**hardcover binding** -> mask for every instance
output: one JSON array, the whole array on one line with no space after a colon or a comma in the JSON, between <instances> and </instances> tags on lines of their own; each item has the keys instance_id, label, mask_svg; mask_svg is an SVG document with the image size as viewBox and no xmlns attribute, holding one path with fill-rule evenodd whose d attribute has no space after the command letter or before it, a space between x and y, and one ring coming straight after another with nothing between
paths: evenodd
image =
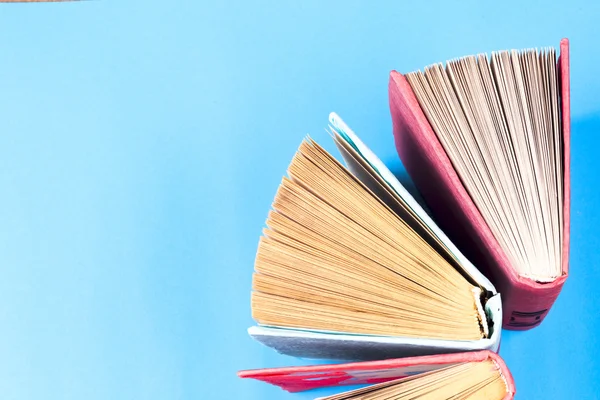
<instances>
[{"instance_id":1,"label":"hardcover binding","mask_svg":"<svg viewBox=\"0 0 600 400\"><path fill-rule=\"evenodd\" d=\"M391 71L389 85L389 101L396 147L402 162L441 228L474 265L488 276L502 295L503 303L503 327L507 329L526 330L538 326L546 316L559 294L568 275L570 231L570 110L569 39L562 39L560 43L560 54L558 62L558 71L560 82L563 141L564 181L562 275L551 283L541 283L518 275L468 194L437 137L422 110L406 78L396 71Z\"/></svg>"},{"instance_id":2,"label":"hardcover binding","mask_svg":"<svg viewBox=\"0 0 600 400\"><path fill-rule=\"evenodd\" d=\"M450 354L414 357L387 360L338 364L251 370L237 372L240 378L251 378L278 386L289 392L296 392L325 387L380 383L408 376L453 364L465 362L477 362L491 359L499 368L507 386L507 395L504 400L513 399L516 392L512 375L501 358L496 353L489 351L480 351Z\"/></svg>"}]
</instances>

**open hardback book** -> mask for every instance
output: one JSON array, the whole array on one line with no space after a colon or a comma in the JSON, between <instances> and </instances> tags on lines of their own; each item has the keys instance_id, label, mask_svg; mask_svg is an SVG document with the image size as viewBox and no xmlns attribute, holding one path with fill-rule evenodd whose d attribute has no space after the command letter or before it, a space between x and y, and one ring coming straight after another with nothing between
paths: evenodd
<instances>
[{"instance_id":1,"label":"open hardback book","mask_svg":"<svg viewBox=\"0 0 600 400\"><path fill-rule=\"evenodd\" d=\"M237 374L243 378L252 378L278 386L290 392L295 392L331 386L358 385L370 385L363 388L321 398L323 400L395 399L402 400L432 399L481 400L508 400L513 398L516 392L512 376L503 361L496 353L486 351L453 354L413 357L399 359L301 367L292 367L242 371Z\"/></svg>"},{"instance_id":2,"label":"open hardback book","mask_svg":"<svg viewBox=\"0 0 600 400\"><path fill-rule=\"evenodd\" d=\"M492 284L454 245L385 166L335 113L330 114L331 134L347 165L348 170L310 138L302 142L276 194L256 256L251 299L252 315L259 325L249 328L249 334L256 340L284 354L301 357L349 360L365 360L477 350L498 351L502 313L500 296Z\"/></svg>"},{"instance_id":3,"label":"open hardback book","mask_svg":"<svg viewBox=\"0 0 600 400\"><path fill-rule=\"evenodd\" d=\"M436 221L466 256L492 280L503 296L504 327L511 329L529 329L539 325L556 299L568 275L570 210L570 129L569 44L567 39L562 39L559 58L554 49L494 52L490 57L484 54L460 58L403 75L395 71L391 73L389 85L389 100L396 146L402 161Z\"/></svg>"}]
</instances>

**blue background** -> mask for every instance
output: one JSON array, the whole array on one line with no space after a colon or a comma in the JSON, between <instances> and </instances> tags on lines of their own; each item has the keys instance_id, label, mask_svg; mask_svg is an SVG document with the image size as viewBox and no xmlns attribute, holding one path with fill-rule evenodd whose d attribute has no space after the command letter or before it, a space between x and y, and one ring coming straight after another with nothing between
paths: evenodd
<instances>
[{"instance_id":1,"label":"blue background","mask_svg":"<svg viewBox=\"0 0 600 400\"><path fill-rule=\"evenodd\" d=\"M407 177L394 150L387 99L388 71L409 71L457 56L503 49L556 45L563 36L571 39L572 91L572 274L551 313L539 328L524 333L504 332L501 352L515 377L519 399L596 399L600 384L597 296L598 271L600 106L598 2L568 1L557 7L547 1L461 2L258 1L254 2L144 1L125 2L104 0L63 4L12 4L0 6L0 395L4 399L293 399L305 399L340 391L331 390L293 395L261 383L236 378L236 370L310 363L280 355L252 341L245 332L251 324L249 297L256 244L278 183L301 139L308 133L333 152L334 148L325 131L329 111L336 111L403 180Z\"/></svg>"}]
</instances>

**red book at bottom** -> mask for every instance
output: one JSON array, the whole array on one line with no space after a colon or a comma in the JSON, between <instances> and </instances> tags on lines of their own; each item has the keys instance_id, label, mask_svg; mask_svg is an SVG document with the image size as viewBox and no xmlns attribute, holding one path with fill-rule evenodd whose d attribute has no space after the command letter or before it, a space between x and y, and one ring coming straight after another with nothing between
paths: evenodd
<instances>
[{"instance_id":1,"label":"red book at bottom","mask_svg":"<svg viewBox=\"0 0 600 400\"><path fill-rule=\"evenodd\" d=\"M480 362L491 360L496 364L506 385L507 393L503 400L513 399L516 392L513 379L503 360L497 354L490 351L479 351L451 354L424 356L374 361L337 364L250 370L240 371L237 375L242 378L250 378L276 385L289 392L296 392L325 387L381 383L428 372L458 364L469 362Z\"/></svg>"}]
</instances>

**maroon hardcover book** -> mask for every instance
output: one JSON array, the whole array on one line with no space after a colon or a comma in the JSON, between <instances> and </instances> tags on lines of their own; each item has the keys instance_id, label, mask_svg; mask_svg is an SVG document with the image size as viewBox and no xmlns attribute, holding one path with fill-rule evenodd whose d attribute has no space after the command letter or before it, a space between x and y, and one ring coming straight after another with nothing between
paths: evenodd
<instances>
[{"instance_id":1,"label":"maroon hardcover book","mask_svg":"<svg viewBox=\"0 0 600 400\"><path fill-rule=\"evenodd\" d=\"M503 327L508 329L525 330L538 326L545 317L559 294L568 275L570 231L570 95L569 72L569 39L562 39L560 45L560 54L558 62L558 72L560 83L563 141L564 181L564 212L562 266L562 275L552 282L541 283L519 275L506 256L464 186L420 106L406 78L395 70L391 72L389 84L389 101L396 147L404 166L422 195L438 224L470 261L489 277L503 297Z\"/></svg>"}]
</instances>

